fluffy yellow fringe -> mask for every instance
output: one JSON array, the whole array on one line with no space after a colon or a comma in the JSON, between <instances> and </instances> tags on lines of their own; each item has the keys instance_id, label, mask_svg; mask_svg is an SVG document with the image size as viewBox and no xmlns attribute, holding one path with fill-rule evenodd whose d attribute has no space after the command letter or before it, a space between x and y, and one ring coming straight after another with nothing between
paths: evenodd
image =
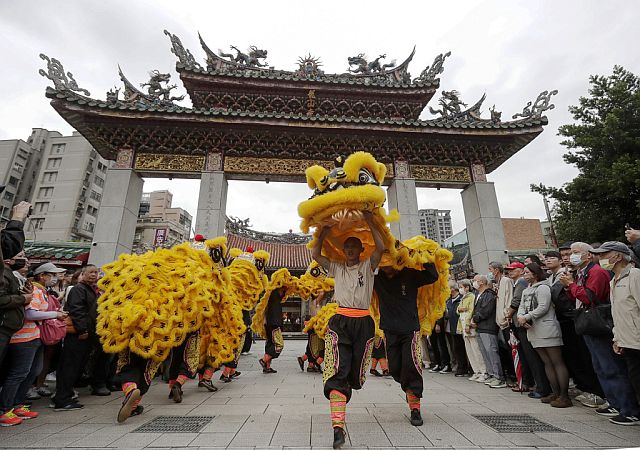
<instances>
[{"instance_id":1,"label":"fluffy yellow fringe","mask_svg":"<svg viewBox=\"0 0 640 450\"><path fill-rule=\"evenodd\" d=\"M333 290L335 283L334 279L327 276L326 270L315 261L312 261L307 270L298 280L298 294L302 300L308 301L314 299L322 292L328 292Z\"/></svg>"},{"instance_id":2,"label":"fluffy yellow fringe","mask_svg":"<svg viewBox=\"0 0 640 450\"><path fill-rule=\"evenodd\" d=\"M306 324L303 330L304 332L308 332L310 330L314 330L317 335L322 339L324 338L327 328L329 319L336 314L338 307L338 303L328 303L319 310L317 314L310 319Z\"/></svg>"},{"instance_id":3,"label":"fluffy yellow fringe","mask_svg":"<svg viewBox=\"0 0 640 450\"><path fill-rule=\"evenodd\" d=\"M273 291L284 287L286 291L282 299L282 304L286 301L288 297L298 292L298 278L292 276L286 268L280 268L273 273L269 282L256 308L255 314L252 321L251 329L262 337L266 339L265 317L266 311L270 297Z\"/></svg>"},{"instance_id":4,"label":"fluffy yellow fringe","mask_svg":"<svg viewBox=\"0 0 640 450\"><path fill-rule=\"evenodd\" d=\"M141 255L122 254L118 260L103 267L104 275L98 285L105 293L98 299L98 313L97 332L106 353L116 353L127 349L144 358L159 361L165 360L172 348L181 345L188 333L199 330L205 320L224 321L227 306L224 302L228 277L219 265L214 263L207 251L195 250L187 242L168 249L161 249ZM224 254L226 243L224 239L209 242Z\"/></svg>"}]
</instances>

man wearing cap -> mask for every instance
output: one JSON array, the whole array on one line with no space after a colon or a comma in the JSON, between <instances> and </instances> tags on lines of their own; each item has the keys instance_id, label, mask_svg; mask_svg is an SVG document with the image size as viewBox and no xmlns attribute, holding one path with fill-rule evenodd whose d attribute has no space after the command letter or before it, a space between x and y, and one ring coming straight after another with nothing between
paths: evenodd
<instances>
[{"instance_id":1,"label":"man wearing cap","mask_svg":"<svg viewBox=\"0 0 640 450\"><path fill-rule=\"evenodd\" d=\"M591 335L585 334L583 337L591 355L593 366L608 402L608 406L604 406L595 410L599 415L614 417L621 415L625 417L636 417L640 414L634 392L626 373L626 367L621 356L612 352L612 335ZM576 301L576 308L586 308L599 304L610 303L610 273L599 265L592 262L590 256L591 250L600 253L609 249L594 249L588 244L581 242L574 242L571 247L570 263L577 269L575 282L571 274L565 273L560 276L560 281L564 286L570 299Z\"/></svg>"},{"instance_id":2,"label":"man wearing cap","mask_svg":"<svg viewBox=\"0 0 640 450\"><path fill-rule=\"evenodd\" d=\"M640 329L638 325L640 321L640 269L630 267L631 251L625 244L615 241L603 243L598 249L592 249L592 253L599 255L600 265L605 269L613 272L614 276L610 283L610 293L611 307L614 324L613 333L613 351L623 358L614 358L615 363L622 375L626 374L635 394L628 392L622 392L626 397L622 402L620 414L610 418L610 422L621 425L632 425L640 423L640 407L638 403L640 396ZM626 371L624 366L626 362Z\"/></svg>"},{"instance_id":3,"label":"man wearing cap","mask_svg":"<svg viewBox=\"0 0 640 450\"><path fill-rule=\"evenodd\" d=\"M566 270L562 265L562 258L560 253L556 251L550 251L545 254L545 264L551 273L548 279L551 290L551 295L557 318L561 328L564 345L562 347L562 355L570 374L578 389L582 391L575 399L585 406L595 408L603 406L605 402L602 398L604 394L594 370L589 351L582 337L576 333L574 319L575 302L569 298L559 278Z\"/></svg>"},{"instance_id":4,"label":"man wearing cap","mask_svg":"<svg viewBox=\"0 0 640 450\"><path fill-rule=\"evenodd\" d=\"M100 345L96 332L97 312L97 299L98 295L96 285L99 276L97 267L93 265L88 265L82 269L82 279L69 293L64 308L68 313L76 333L65 336L57 374L57 381L56 392L53 401L55 411L67 411L81 408L84 406L73 401L73 388L86 364L93 346ZM103 386L94 386L94 391Z\"/></svg>"}]
</instances>

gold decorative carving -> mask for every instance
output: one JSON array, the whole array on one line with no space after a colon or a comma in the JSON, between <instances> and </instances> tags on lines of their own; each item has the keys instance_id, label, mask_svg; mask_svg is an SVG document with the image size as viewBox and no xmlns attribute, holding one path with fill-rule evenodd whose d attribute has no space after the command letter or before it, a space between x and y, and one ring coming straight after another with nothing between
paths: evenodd
<instances>
[{"instance_id":1,"label":"gold decorative carving","mask_svg":"<svg viewBox=\"0 0 640 450\"><path fill-rule=\"evenodd\" d=\"M308 92L306 104L307 108L307 115L311 116L315 113L316 99L315 89L310 89Z\"/></svg>"},{"instance_id":2,"label":"gold decorative carving","mask_svg":"<svg viewBox=\"0 0 640 450\"><path fill-rule=\"evenodd\" d=\"M411 173L412 177L419 181L429 181L452 182L462 182L469 183L472 181L470 172L467 167L445 166L417 165L411 165Z\"/></svg>"},{"instance_id":3,"label":"gold decorative carving","mask_svg":"<svg viewBox=\"0 0 640 450\"><path fill-rule=\"evenodd\" d=\"M136 154L134 169L139 170L163 171L174 172L202 172L205 162L205 156L183 155L177 155L155 154L147 153L145 154Z\"/></svg>"},{"instance_id":4,"label":"gold decorative carving","mask_svg":"<svg viewBox=\"0 0 640 450\"><path fill-rule=\"evenodd\" d=\"M118 150L116 159L115 168L120 169L128 169L132 168L134 156L134 152L132 148L127 147L123 147Z\"/></svg>"},{"instance_id":5,"label":"gold decorative carving","mask_svg":"<svg viewBox=\"0 0 640 450\"><path fill-rule=\"evenodd\" d=\"M224 172L248 175L266 175L289 176L300 176L304 177L306 169L313 165L318 165L330 170L334 168L334 161L303 159L286 159L226 156L224 159ZM393 164L386 163L387 171L386 178L393 178Z\"/></svg>"}]
</instances>

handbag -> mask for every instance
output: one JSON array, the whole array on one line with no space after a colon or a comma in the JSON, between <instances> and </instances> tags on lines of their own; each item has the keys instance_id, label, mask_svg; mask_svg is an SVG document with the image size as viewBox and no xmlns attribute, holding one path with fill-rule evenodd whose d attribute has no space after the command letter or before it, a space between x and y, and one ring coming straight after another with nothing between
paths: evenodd
<instances>
[{"instance_id":1,"label":"handbag","mask_svg":"<svg viewBox=\"0 0 640 450\"><path fill-rule=\"evenodd\" d=\"M578 308L575 311L574 322L577 335L601 336L611 336L613 333L613 320L610 303L602 303L598 304L598 301L590 290L586 289L590 302L589 306Z\"/></svg>"},{"instance_id":2,"label":"handbag","mask_svg":"<svg viewBox=\"0 0 640 450\"><path fill-rule=\"evenodd\" d=\"M66 334L66 326L65 321L55 318L51 319L46 319L38 323L38 326L40 330L40 338L43 344L48 346L57 344L62 341ZM60 307L60 304L56 297L52 295L48 295L47 301L48 305L47 311L58 311Z\"/></svg>"}]
</instances>

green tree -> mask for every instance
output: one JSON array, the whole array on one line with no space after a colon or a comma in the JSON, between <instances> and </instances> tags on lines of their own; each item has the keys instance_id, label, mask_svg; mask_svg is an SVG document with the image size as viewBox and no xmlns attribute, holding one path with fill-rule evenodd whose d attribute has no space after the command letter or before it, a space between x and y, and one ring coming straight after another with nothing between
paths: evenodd
<instances>
[{"instance_id":1,"label":"green tree","mask_svg":"<svg viewBox=\"0 0 640 450\"><path fill-rule=\"evenodd\" d=\"M640 228L640 78L620 66L615 66L611 76L590 76L589 97L580 97L578 106L568 108L577 123L559 127L559 135L567 138L561 143L570 150L563 156L565 162L578 166L579 174L575 179L560 188L532 185L531 189L556 200L553 211L557 234L560 242L571 240L588 242L624 239L624 226L627 222L634 228Z\"/></svg>"}]
</instances>

